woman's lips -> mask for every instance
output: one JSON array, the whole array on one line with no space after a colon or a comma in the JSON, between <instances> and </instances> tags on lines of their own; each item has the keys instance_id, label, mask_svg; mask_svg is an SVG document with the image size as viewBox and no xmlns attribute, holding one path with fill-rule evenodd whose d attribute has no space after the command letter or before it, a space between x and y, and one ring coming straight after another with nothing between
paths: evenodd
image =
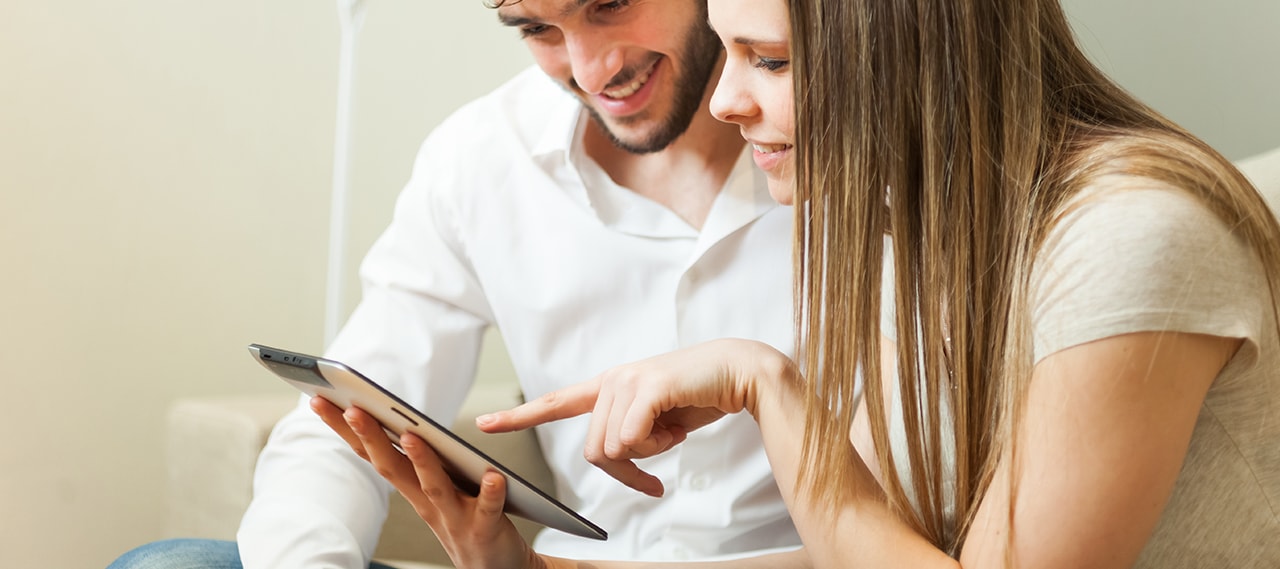
<instances>
[{"instance_id":1,"label":"woman's lips","mask_svg":"<svg viewBox=\"0 0 1280 569\"><path fill-rule=\"evenodd\" d=\"M790 151L793 147L789 144L768 144L752 142L751 145L753 158L758 167L767 172L773 171L779 168L783 162L788 156Z\"/></svg>"}]
</instances>

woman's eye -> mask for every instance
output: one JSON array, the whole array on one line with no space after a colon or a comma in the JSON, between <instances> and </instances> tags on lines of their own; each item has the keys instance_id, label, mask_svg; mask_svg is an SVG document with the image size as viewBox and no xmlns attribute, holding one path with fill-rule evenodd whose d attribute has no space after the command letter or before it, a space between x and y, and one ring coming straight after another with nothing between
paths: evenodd
<instances>
[{"instance_id":1,"label":"woman's eye","mask_svg":"<svg viewBox=\"0 0 1280 569\"><path fill-rule=\"evenodd\" d=\"M778 71L784 68L789 64L789 60L783 59L759 57L755 65L755 67L771 71Z\"/></svg>"}]
</instances>

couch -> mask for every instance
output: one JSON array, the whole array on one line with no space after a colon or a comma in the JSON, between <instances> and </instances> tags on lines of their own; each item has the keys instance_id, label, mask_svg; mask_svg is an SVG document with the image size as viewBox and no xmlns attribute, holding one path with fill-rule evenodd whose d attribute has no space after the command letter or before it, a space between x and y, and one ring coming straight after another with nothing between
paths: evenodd
<instances>
[{"instance_id":1,"label":"couch","mask_svg":"<svg viewBox=\"0 0 1280 569\"><path fill-rule=\"evenodd\" d=\"M167 451L169 532L172 536L233 539L238 522L250 499L252 474L256 457L274 423L298 402L294 396L186 399L173 403L168 417L169 439ZM554 488L535 436L530 432L483 436L474 426L474 417L483 412L511 407L523 400L517 384L510 382L479 385L465 402L454 428L460 435L545 490ZM453 567L428 528L398 494L393 494L390 512L375 556L402 569ZM1237 162L1241 170L1254 181L1275 212L1280 212L1280 148ZM525 537L530 539L538 528L530 522L515 520Z\"/></svg>"}]
</instances>

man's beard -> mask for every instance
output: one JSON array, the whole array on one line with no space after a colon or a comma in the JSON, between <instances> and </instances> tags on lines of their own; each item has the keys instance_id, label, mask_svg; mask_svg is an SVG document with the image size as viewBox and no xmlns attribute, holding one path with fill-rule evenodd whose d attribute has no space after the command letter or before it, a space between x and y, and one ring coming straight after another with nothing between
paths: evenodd
<instances>
[{"instance_id":1,"label":"man's beard","mask_svg":"<svg viewBox=\"0 0 1280 569\"><path fill-rule=\"evenodd\" d=\"M641 141L629 141L619 138L599 112L588 104L583 104L589 114L613 144L624 151L636 154L646 154L660 151L666 148L686 131L698 110L718 60L721 48L718 37L706 24L706 18L702 17L688 32L680 56L685 67L673 82L675 90L670 111L657 129ZM626 117L618 121L624 123L645 119Z\"/></svg>"}]
</instances>

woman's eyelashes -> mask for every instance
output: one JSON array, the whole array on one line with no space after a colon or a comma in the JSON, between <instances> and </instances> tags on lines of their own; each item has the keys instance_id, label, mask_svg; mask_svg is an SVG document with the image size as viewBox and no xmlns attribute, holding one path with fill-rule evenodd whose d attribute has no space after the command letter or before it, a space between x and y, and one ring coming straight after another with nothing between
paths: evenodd
<instances>
[{"instance_id":1,"label":"woman's eyelashes","mask_svg":"<svg viewBox=\"0 0 1280 569\"><path fill-rule=\"evenodd\" d=\"M788 59L777 58L757 57L757 60L754 64L755 67L769 71L779 71L785 68L790 64Z\"/></svg>"}]
</instances>

